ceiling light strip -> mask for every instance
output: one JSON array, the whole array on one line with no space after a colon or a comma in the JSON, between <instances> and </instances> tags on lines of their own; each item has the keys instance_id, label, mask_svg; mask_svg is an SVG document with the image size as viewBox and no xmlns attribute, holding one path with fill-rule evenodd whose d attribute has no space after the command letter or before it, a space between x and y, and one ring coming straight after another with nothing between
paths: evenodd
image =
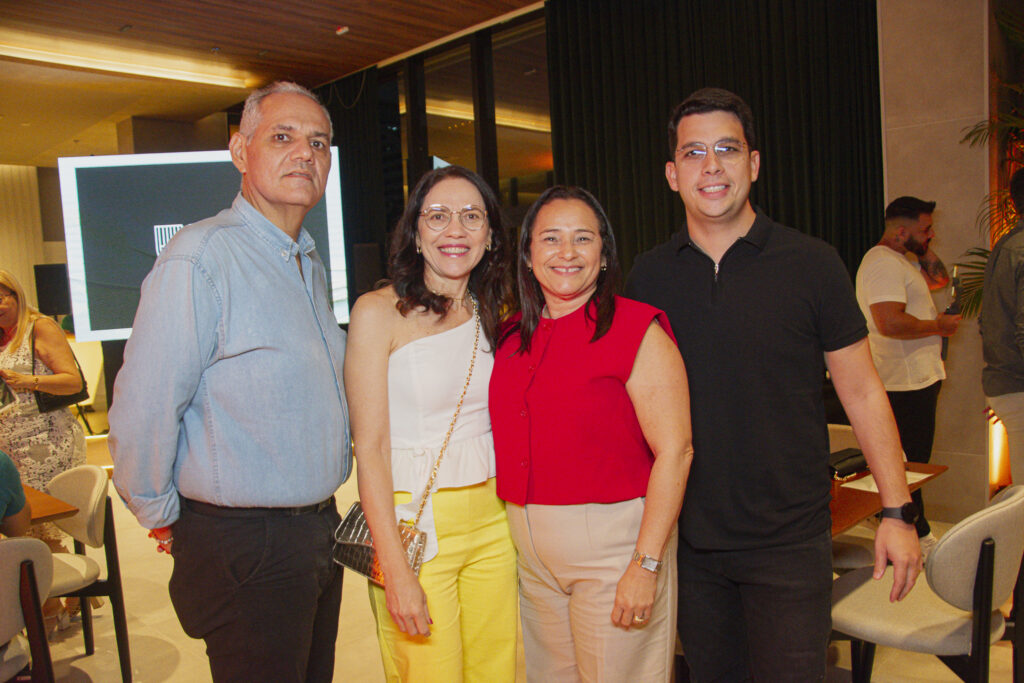
<instances>
[{"instance_id":1,"label":"ceiling light strip","mask_svg":"<svg viewBox=\"0 0 1024 683\"><path fill-rule=\"evenodd\" d=\"M0 56L11 58L107 72L165 79L233 88L244 89L248 87L247 78L242 76L231 76L197 72L162 66L123 62L80 55L72 55L21 46L0 43Z\"/></svg>"}]
</instances>

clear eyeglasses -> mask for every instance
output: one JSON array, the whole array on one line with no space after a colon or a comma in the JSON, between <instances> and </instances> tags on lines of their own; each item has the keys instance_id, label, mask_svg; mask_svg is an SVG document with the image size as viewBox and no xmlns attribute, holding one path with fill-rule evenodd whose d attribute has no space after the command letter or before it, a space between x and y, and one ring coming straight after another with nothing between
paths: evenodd
<instances>
[{"instance_id":1,"label":"clear eyeglasses","mask_svg":"<svg viewBox=\"0 0 1024 683\"><path fill-rule=\"evenodd\" d=\"M486 224L487 213L484 209L471 205L466 206L458 210L454 210L442 205L432 205L419 212L427 227L432 230L438 232L443 230L450 224L453 214L458 214L462 226L471 231L478 231Z\"/></svg>"},{"instance_id":2,"label":"clear eyeglasses","mask_svg":"<svg viewBox=\"0 0 1024 683\"><path fill-rule=\"evenodd\" d=\"M743 151L746 145L740 141L732 140L720 140L709 148L707 144L700 142L693 142L679 148L676 152L676 157L683 162L690 163L702 163L707 157L710 149L719 161L727 164L739 161L742 157Z\"/></svg>"}]
</instances>

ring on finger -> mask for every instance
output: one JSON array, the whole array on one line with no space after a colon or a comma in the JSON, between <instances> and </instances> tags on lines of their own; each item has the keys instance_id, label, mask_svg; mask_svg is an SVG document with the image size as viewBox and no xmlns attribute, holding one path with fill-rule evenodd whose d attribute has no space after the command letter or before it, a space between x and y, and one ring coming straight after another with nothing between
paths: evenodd
<instances>
[{"instance_id":1,"label":"ring on finger","mask_svg":"<svg viewBox=\"0 0 1024 683\"><path fill-rule=\"evenodd\" d=\"M648 619L639 615L634 615L633 619L633 623L639 625L645 624L648 620Z\"/></svg>"}]
</instances>

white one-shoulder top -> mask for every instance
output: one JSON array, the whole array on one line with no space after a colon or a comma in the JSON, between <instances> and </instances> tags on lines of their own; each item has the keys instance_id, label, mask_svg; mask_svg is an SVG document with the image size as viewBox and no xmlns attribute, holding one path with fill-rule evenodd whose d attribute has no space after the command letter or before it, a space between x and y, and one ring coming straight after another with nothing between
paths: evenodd
<instances>
[{"instance_id":1,"label":"white one-shoulder top","mask_svg":"<svg viewBox=\"0 0 1024 683\"><path fill-rule=\"evenodd\" d=\"M394 490L409 492L414 496L410 503L396 506L396 521L413 519L448 429L465 382L472 354L476 319L471 318L464 323L441 333L417 339L391 353L388 364L388 393L391 451L391 464ZM488 404L488 387L493 365L493 356L486 338L481 330L475 365L467 393L432 490L461 487L479 483L495 476L495 459ZM418 528L428 533L424 562L436 556L438 547L431 502L428 498Z\"/></svg>"}]
</instances>

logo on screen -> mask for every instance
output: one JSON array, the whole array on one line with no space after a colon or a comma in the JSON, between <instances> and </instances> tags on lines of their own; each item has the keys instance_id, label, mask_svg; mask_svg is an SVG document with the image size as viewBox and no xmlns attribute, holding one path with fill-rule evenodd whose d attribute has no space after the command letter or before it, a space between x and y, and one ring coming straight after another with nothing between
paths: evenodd
<instances>
[{"instance_id":1,"label":"logo on screen","mask_svg":"<svg viewBox=\"0 0 1024 683\"><path fill-rule=\"evenodd\" d=\"M176 232L182 228L184 224L166 224L162 225L153 225L156 253L157 257Z\"/></svg>"}]
</instances>

